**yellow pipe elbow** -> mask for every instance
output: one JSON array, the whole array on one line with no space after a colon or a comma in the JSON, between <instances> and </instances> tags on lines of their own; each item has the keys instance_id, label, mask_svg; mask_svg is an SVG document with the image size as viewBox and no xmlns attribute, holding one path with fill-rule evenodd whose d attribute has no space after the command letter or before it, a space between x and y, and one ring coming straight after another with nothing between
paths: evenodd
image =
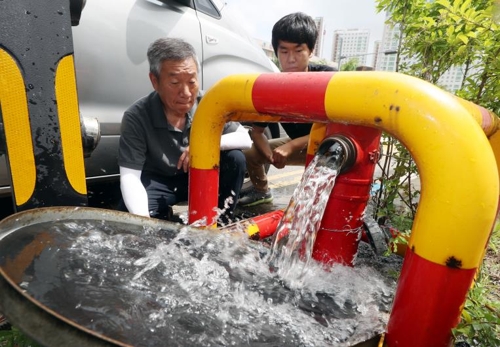
<instances>
[{"instance_id":1,"label":"yellow pipe elbow","mask_svg":"<svg viewBox=\"0 0 500 347\"><path fill-rule=\"evenodd\" d=\"M202 98L195 115L192 125L190 138L197 140L190 143L191 166L197 169L212 169L219 163L220 157L220 139L224 124L229 120L231 112L235 111L246 112L257 112L253 106L252 95L252 90L257 74L239 75L235 77L230 76L223 79L214 85Z\"/></svg>"},{"instance_id":2,"label":"yellow pipe elbow","mask_svg":"<svg viewBox=\"0 0 500 347\"><path fill-rule=\"evenodd\" d=\"M211 169L219 163L220 157L220 139L224 124L230 120L272 122L278 122L281 117L258 114L253 104L252 93L254 83L259 74L244 74L246 75L229 76L216 83L203 97L199 105L193 121L190 138L196 138L196 141L191 141L190 145L191 165L197 169Z\"/></svg>"},{"instance_id":3,"label":"yellow pipe elbow","mask_svg":"<svg viewBox=\"0 0 500 347\"><path fill-rule=\"evenodd\" d=\"M393 135L405 145L412 155L419 169L421 181L421 199L414 222L409 247L420 256L435 263L469 269L477 267L480 263L483 250L487 242L497 208L499 187L497 171L492 150L484 133L470 113L455 97L424 81L397 73L375 72L363 72L335 74L330 81L326 95L325 106L329 120L376 127Z\"/></svg>"}]
</instances>

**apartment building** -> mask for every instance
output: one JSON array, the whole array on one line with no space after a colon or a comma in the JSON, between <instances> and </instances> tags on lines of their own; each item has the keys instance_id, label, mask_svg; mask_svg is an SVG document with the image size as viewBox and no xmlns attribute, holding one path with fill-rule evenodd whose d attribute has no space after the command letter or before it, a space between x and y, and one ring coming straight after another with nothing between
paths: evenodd
<instances>
[{"instance_id":1,"label":"apartment building","mask_svg":"<svg viewBox=\"0 0 500 347\"><path fill-rule=\"evenodd\" d=\"M394 26L386 24L384 28L382 41L378 50L376 66L374 65L376 70L381 71L398 71L398 67L396 65L397 54L386 54L389 52L398 52L400 36L401 35L399 26ZM464 66L455 66L452 67L442 75L436 84L446 90L453 93L460 88L463 80ZM410 58L404 57L400 57L400 60L406 61Z\"/></svg>"},{"instance_id":2,"label":"apartment building","mask_svg":"<svg viewBox=\"0 0 500 347\"><path fill-rule=\"evenodd\" d=\"M344 30L335 30L333 35L332 60L340 65L345 62L354 57L358 59L358 65L368 65L366 64L368 53L370 32L366 29L348 29Z\"/></svg>"},{"instance_id":3,"label":"apartment building","mask_svg":"<svg viewBox=\"0 0 500 347\"><path fill-rule=\"evenodd\" d=\"M326 32L325 26L324 23L324 18L322 17L316 17L314 20L318 29L318 37L317 42L313 51L313 55L317 56L318 57L322 57L323 50L323 43Z\"/></svg>"}]
</instances>

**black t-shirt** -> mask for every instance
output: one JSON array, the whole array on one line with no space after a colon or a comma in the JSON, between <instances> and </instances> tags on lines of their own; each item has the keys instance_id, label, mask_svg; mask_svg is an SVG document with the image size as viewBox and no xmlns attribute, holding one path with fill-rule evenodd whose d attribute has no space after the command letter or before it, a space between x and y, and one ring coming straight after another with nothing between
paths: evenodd
<instances>
[{"instance_id":1,"label":"black t-shirt","mask_svg":"<svg viewBox=\"0 0 500 347\"><path fill-rule=\"evenodd\" d=\"M155 91L135 103L126 110L122 119L118 161L119 166L163 176L186 175L182 169L177 169L177 162L182 154L189 145L190 132L196 105L186 114L186 123L183 130L176 129L167 121L163 109L163 105L159 96ZM236 122L226 122L223 129L223 134L234 132L240 124Z\"/></svg>"},{"instance_id":2,"label":"black t-shirt","mask_svg":"<svg viewBox=\"0 0 500 347\"><path fill-rule=\"evenodd\" d=\"M308 135L310 132L312 125L311 123L288 123L282 122L280 123L289 138L293 139ZM312 64L308 64L308 72L337 71L330 66L326 65ZM262 127L267 127L269 123L255 122L254 125Z\"/></svg>"}]
</instances>

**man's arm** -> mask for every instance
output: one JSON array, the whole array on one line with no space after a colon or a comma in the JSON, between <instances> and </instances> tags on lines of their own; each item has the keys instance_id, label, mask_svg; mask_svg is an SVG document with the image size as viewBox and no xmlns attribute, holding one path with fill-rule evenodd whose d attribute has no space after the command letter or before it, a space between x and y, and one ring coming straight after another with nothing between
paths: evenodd
<instances>
[{"instance_id":1,"label":"man's arm","mask_svg":"<svg viewBox=\"0 0 500 347\"><path fill-rule=\"evenodd\" d=\"M268 159L270 163L273 163L273 153L271 149L267 138L264 133L266 128L255 124L252 124L251 138L256 149Z\"/></svg>"},{"instance_id":2,"label":"man's arm","mask_svg":"<svg viewBox=\"0 0 500 347\"><path fill-rule=\"evenodd\" d=\"M138 215L150 217L149 210L147 193L141 181L141 170L136 170L127 168L120 166L120 186L124 202L129 212Z\"/></svg>"},{"instance_id":3,"label":"man's arm","mask_svg":"<svg viewBox=\"0 0 500 347\"><path fill-rule=\"evenodd\" d=\"M306 136L299 137L292 140L285 144L274 149L273 154L273 165L277 168L283 168L287 164L287 160L288 156L295 152L303 150L308 146L309 135L304 135Z\"/></svg>"}]
</instances>

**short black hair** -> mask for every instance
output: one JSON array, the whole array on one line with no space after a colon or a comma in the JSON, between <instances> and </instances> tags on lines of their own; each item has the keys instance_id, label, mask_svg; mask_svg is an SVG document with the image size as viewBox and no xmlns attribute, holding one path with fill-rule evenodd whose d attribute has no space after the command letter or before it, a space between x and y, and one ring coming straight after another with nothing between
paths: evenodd
<instances>
[{"instance_id":1,"label":"short black hair","mask_svg":"<svg viewBox=\"0 0 500 347\"><path fill-rule=\"evenodd\" d=\"M315 22L313 18L301 12L295 12L297 13L292 13L283 17L273 26L272 33L272 44L275 54L277 55L278 44L280 40L299 44L306 44L311 52L314 50L318 36L318 30Z\"/></svg>"}]
</instances>

